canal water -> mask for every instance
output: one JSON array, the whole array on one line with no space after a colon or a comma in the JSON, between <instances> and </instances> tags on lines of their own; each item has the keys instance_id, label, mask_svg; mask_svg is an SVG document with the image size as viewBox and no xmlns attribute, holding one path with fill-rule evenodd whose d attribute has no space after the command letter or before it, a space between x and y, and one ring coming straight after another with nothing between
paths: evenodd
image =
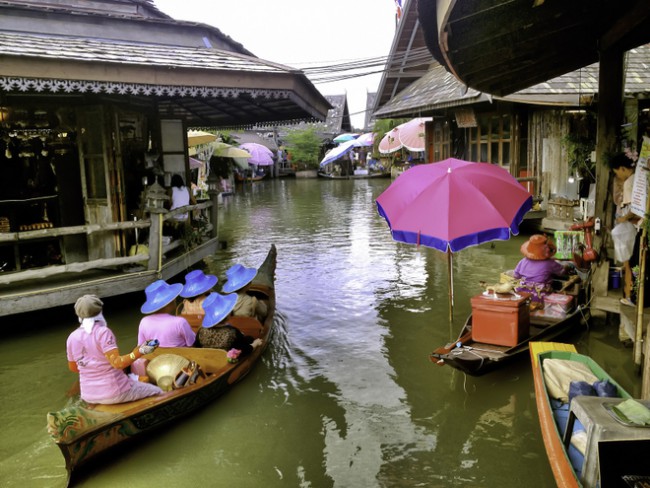
<instances>
[{"instance_id":1,"label":"canal water","mask_svg":"<svg viewBox=\"0 0 650 488\"><path fill-rule=\"evenodd\" d=\"M234 263L259 266L273 242L278 247L276 332L261 362L240 384L213 404L144 441L122 448L82 477L77 486L90 487L299 487L303 488L424 487L555 487L541 438L528 357L484 377L475 378L428 361L430 350L455 338L470 311L469 298L481 292L478 281L497 282L501 271L515 267L524 235L462 251L454 257L454 319L449 321L446 255L437 251L393 242L385 222L376 212L375 200L391 180L338 181L281 179L249 185L225 199L219 214L219 235L225 246L206 265L223 280L224 271ZM3 335L0 345L2 432L0 439L0 485L4 487L64 487L66 482L64 459L46 432L45 413L67 404L66 391L76 377L66 369L65 339L76 325L72 305L42 313L11 317L0 322ZM631 365L631 350L619 345L615 320L595 320L590 326L567 337L582 352L591 355L622 384L638 395L639 381ZM135 346L143 293L106 300L104 312L123 352Z\"/></svg>"}]
</instances>

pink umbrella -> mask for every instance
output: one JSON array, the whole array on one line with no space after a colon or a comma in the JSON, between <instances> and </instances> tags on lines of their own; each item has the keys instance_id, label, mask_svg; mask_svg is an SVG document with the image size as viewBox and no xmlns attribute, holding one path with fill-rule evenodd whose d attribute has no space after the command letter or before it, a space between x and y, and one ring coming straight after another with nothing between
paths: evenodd
<instances>
[{"instance_id":1,"label":"pink umbrella","mask_svg":"<svg viewBox=\"0 0 650 488\"><path fill-rule=\"evenodd\" d=\"M189 163L190 169L195 169L199 168L203 166L203 162L195 158L191 157L189 159Z\"/></svg>"},{"instance_id":2,"label":"pink umbrella","mask_svg":"<svg viewBox=\"0 0 650 488\"><path fill-rule=\"evenodd\" d=\"M239 145L239 147L247 151L251 156L249 160L248 159L249 164L261 166L274 164L273 157L273 153L270 149L263 145L256 143L250 142Z\"/></svg>"},{"instance_id":3,"label":"pink umbrella","mask_svg":"<svg viewBox=\"0 0 650 488\"><path fill-rule=\"evenodd\" d=\"M414 166L400 175L376 200L379 214L385 218L390 228L393 239L402 242L431 247L448 254L449 271L450 321L452 317L453 303L452 254L468 247L495 240L506 240L520 231L518 227L527 211L532 208L532 195L507 171L499 166L486 163L474 163L451 158L440 162Z\"/></svg>"},{"instance_id":4,"label":"pink umbrella","mask_svg":"<svg viewBox=\"0 0 650 488\"><path fill-rule=\"evenodd\" d=\"M411 151L415 151L420 152L425 150L425 122L433 120L431 117L419 117L400 125L399 128L398 138L403 147Z\"/></svg>"},{"instance_id":5,"label":"pink umbrella","mask_svg":"<svg viewBox=\"0 0 650 488\"><path fill-rule=\"evenodd\" d=\"M381 153L385 154L389 154L397 151L402 148L402 144L399 139L399 133L400 129L398 125L390 131L386 133L379 143L378 148Z\"/></svg>"}]
</instances>

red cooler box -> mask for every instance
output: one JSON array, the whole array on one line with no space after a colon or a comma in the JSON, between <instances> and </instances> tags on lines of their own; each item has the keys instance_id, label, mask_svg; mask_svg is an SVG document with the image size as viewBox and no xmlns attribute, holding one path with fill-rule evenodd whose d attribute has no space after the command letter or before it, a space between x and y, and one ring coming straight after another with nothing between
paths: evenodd
<instances>
[{"instance_id":1,"label":"red cooler box","mask_svg":"<svg viewBox=\"0 0 650 488\"><path fill-rule=\"evenodd\" d=\"M530 322L529 301L530 295L522 293L520 298L516 298L513 294L512 298L494 298L490 296L481 295L471 298L472 310L472 337L474 341L484 343L511 347L516 345L528 336Z\"/></svg>"}]
</instances>

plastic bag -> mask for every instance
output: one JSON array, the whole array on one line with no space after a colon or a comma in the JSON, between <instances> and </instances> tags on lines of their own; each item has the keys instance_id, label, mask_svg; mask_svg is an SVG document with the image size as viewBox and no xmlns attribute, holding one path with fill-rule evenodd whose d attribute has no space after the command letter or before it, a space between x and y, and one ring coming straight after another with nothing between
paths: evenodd
<instances>
[{"instance_id":1,"label":"plastic bag","mask_svg":"<svg viewBox=\"0 0 650 488\"><path fill-rule=\"evenodd\" d=\"M615 260L622 263L628 261L631 257L633 252L635 239L637 231L636 227L629 220L616 225L611 232L612 238L614 242Z\"/></svg>"},{"instance_id":2,"label":"plastic bag","mask_svg":"<svg viewBox=\"0 0 650 488\"><path fill-rule=\"evenodd\" d=\"M606 378L605 380L594 382L592 386L599 397L619 397L616 386L610 382Z\"/></svg>"},{"instance_id":3,"label":"plastic bag","mask_svg":"<svg viewBox=\"0 0 650 488\"><path fill-rule=\"evenodd\" d=\"M596 392L591 384L584 381L571 381L570 385L568 397L570 402L576 396L582 395L591 396L597 396Z\"/></svg>"}]
</instances>

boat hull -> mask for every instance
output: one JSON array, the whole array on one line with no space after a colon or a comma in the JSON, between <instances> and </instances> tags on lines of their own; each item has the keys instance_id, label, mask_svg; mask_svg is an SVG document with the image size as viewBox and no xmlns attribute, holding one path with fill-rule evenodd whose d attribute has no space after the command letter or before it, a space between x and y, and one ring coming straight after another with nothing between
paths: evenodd
<instances>
[{"instance_id":1,"label":"boat hull","mask_svg":"<svg viewBox=\"0 0 650 488\"><path fill-rule=\"evenodd\" d=\"M632 397L592 359L578 353L573 345L553 342L533 342L530 346L530 352L536 401L541 431L550 465L558 487L567 488L582 487L583 485L573 467L568 453L563 441L564 430L558 426L544 378L543 361L547 359L559 359L575 361L586 365L599 380L607 380L616 386L619 396L625 398Z\"/></svg>"},{"instance_id":2,"label":"boat hull","mask_svg":"<svg viewBox=\"0 0 650 488\"><path fill-rule=\"evenodd\" d=\"M587 308L578 307L563 319L554 323L531 325L531 333L519 343L511 347L480 343L474 342L471 335L472 321L472 314L466 321L458 341L439 348L432 352L431 359L435 363L452 367L474 376L479 376L485 374L505 365L525 354L529 349L530 341L547 341L552 340L575 329L588 319L589 313Z\"/></svg>"}]
</instances>

